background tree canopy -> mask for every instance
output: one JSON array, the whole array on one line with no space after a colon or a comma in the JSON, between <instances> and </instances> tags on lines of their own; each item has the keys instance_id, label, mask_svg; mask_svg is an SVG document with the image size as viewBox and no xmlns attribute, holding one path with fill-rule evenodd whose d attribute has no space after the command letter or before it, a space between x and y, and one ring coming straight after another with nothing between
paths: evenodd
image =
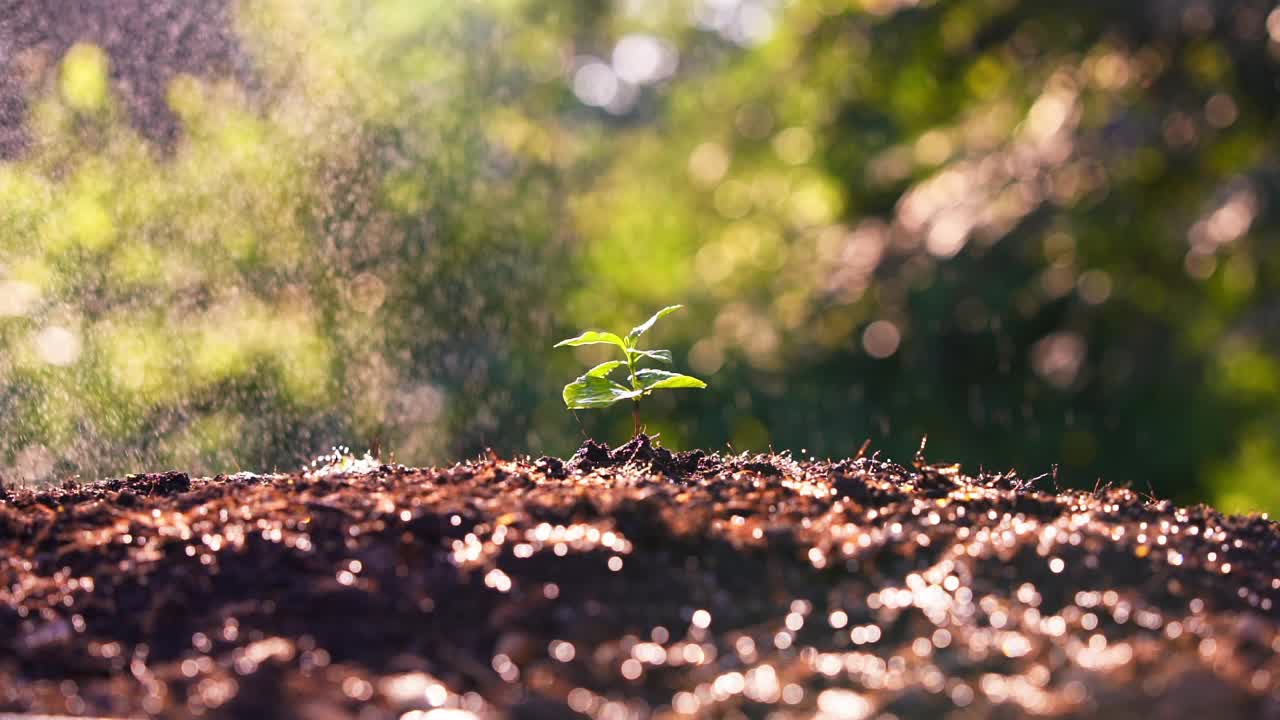
<instances>
[{"instance_id":1,"label":"background tree canopy","mask_svg":"<svg viewBox=\"0 0 1280 720\"><path fill-rule=\"evenodd\" d=\"M893 457L907 458L927 433L931 456L1037 474L1060 463L1059 483L1092 486L1098 478L1230 510L1280 510L1280 256L1276 213L1280 13L1266 2L928 0L573 0L245 2L3 0L0 10L0 475L10 481L62 480L173 466L200 472L293 467L336 444L380 444L406 463L443 462L478 451L568 453L582 434L557 392L594 351L551 352L550 344L583 326L624 326L671 302L690 306L656 332L681 365L711 382L707 391L653 399L645 419L670 447L788 448L807 455L850 455L866 438ZM628 412L582 414L588 432L618 441L630 431Z\"/></svg>"}]
</instances>

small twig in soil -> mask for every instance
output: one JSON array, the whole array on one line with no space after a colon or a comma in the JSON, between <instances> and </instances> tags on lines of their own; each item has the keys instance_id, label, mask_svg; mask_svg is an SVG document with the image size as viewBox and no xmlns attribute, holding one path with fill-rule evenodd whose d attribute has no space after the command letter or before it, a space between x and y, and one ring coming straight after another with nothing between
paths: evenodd
<instances>
[{"instance_id":1,"label":"small twig in soil","mask_svg":"<svg viewBox=\"0 0 1280 720\"><path fill-rule=\"evenodd\" d=\"M917 469L922 469L927 462L925 458L925 450L927 443L927 434L923 436L918 449L914 457L913 464Z\"/></svg>"},{"instance_id":2,"label":"small twig in soil","mask_svg":"<svg viewBox=\"0 0 1280 720\"><path fill-rule=\"evenodd\" d=\"M1024 487L1031 487L1036 483L1050 476L1050 473L1043 473L1024 481Z\"/></svg>"},{"instance_id":3,"label":"small twig in soil","mask_svg":"<svg viewBox=\"0 0 1280 720\"><path fill-rule=\"evenodd\" d=\"M1148 496L1150 501L1154 502L1158 501L1154 488L1151 483L1150 479L1144 476L1144 480L1147 485L1148 489Z\"/></svg>"}]
</instances>

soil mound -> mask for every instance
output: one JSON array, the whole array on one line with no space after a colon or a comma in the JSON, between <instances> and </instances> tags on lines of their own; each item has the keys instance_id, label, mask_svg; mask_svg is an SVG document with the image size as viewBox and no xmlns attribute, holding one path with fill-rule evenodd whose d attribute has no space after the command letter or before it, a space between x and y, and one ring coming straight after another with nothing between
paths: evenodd
<instances>
[{"instance_id":1,"label":"soil mound","mask_svg":"<svg viewBox=\"0 0 1280 720\"><path fill-rule=\"evenodd\" d=\"M1280 718L1280 528L1263 517L1224 516L1207 507L1180 508L1124 490L1049 493L1012 474L970 476L949 465L902 466L871 457L819 463L778 455L673 454L643 435L616 449L588 442L571 459L487 460L429 469L336 461L303 473L190 478L180 473L141 475L104 483L0 492L0 711L109 716L456 719L594 717L906 718L933 717Z\"/></svg>"}]
</instances>

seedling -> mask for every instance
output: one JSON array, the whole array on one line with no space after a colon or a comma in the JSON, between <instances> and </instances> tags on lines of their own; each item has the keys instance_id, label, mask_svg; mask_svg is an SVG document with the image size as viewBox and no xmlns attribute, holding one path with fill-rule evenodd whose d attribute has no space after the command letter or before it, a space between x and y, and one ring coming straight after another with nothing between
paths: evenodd
<instances>
[{"instance_id":1,"label":"seedling","mask_svg":"<svg viewBox=\"0 0 1280 720\"><path fill-rule=\"evenodd\" d=\"M706 382L691 376L657 369L636 367L641 361L650 360L671 364L672 354L667 349L643 350L637 347L638 339L661 318L683 307L673 304L660 310L642 324L635 327L624 337L610 332L588 330L576 337L560 341L555 347L601 344L613 345L622 351L624 359L604 361L564 387L562 397L569 410L604 408L626 400L632 400L633 422L636 434L640 433L639 400L656 390L680 388L706 388ZM627 367L629 386L611 379L609 375L623 366Z\"/></svg>"}]
</instances>

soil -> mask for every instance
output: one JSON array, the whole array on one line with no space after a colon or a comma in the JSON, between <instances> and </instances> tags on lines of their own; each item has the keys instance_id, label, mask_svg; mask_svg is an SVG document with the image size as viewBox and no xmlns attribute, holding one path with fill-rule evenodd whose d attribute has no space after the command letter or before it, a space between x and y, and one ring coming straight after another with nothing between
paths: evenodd
<instances>
[{"instance_id":1,"label":"soil","mask_svg":"<svg viewBox=\"0 0 1280 720\"><path fill-rule=\"evenodd\" d=\"M972 475L921 460L909 468L873 457L805 462L786 455L671 453L640 436L615 449L588 441L570 460L487 458L429 470L335 457L302 473L195 478L172 472L37 491L0 489L0 712L111 716L379 719L733 717L909 718L932 717L1280 718L1280 528L1262 516L1225 516L1205 506L1182 508L1123 489L1057 493L1010 473Z\"/></svg>"}]
</instances>

